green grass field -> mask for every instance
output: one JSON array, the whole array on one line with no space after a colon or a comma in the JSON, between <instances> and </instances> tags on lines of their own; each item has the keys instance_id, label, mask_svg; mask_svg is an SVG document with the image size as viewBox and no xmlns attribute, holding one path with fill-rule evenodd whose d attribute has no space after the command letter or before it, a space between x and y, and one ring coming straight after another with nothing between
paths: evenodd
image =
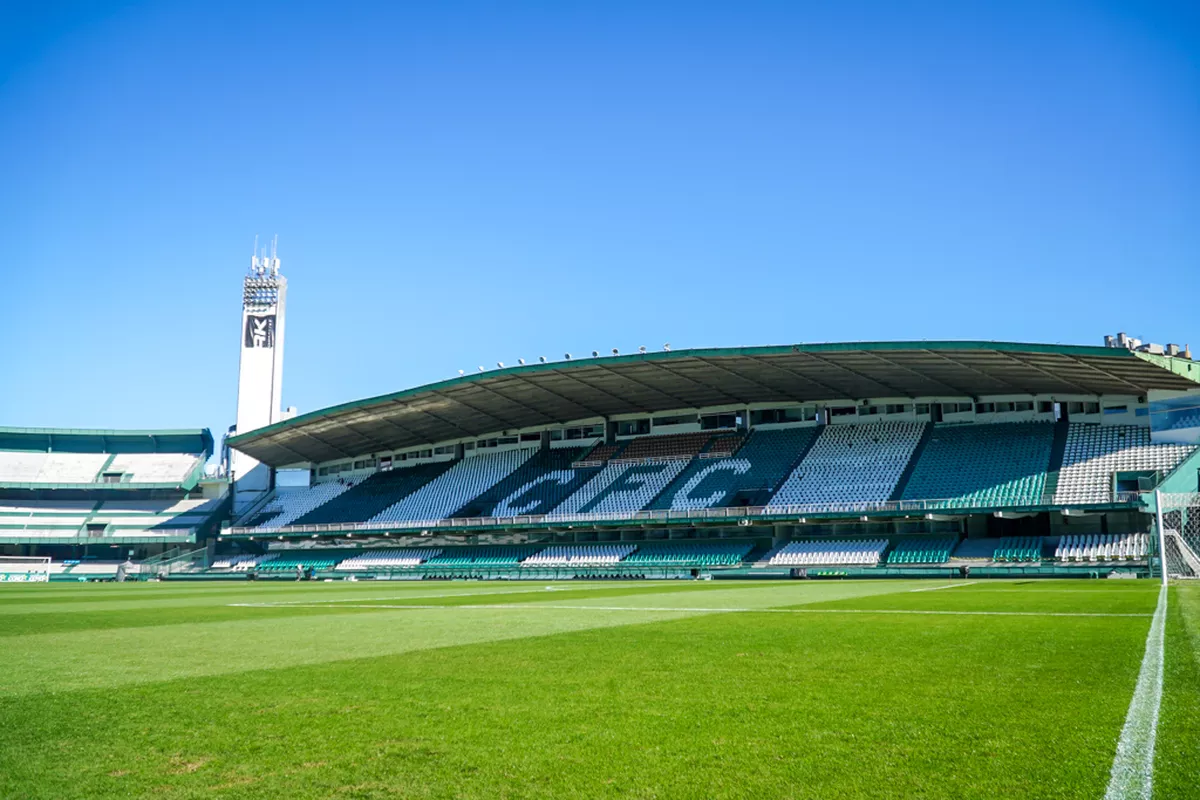
<instances>
[{"instance_id":1,"label":"green grass field","mask_svg":"<svg viewBox=\"0 0 1200 800\"><path fill-rule=\"evenodd\" d=\"M1147 581L845 582L125 584L0 586L0 798L514 797L1101 798L1139 670L1159 587ZM1155 798L1200 797L1200 586L1180 586L1170 590L1163 702L1156 749Z\"/></svg>"}]
</instances>

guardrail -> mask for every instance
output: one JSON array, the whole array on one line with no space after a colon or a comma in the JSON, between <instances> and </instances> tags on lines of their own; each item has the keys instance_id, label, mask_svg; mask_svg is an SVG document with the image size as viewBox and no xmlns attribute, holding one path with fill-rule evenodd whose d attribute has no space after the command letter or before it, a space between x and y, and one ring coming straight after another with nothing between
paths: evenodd
<instances>
[{"instance_id":1,"label":"guardrail","mask_svg":"<svg viewBox=\"0 0 1200 800\"><path fill-rule=\"evenodd\" d=\"M570 514L521 515L508 517L471 517L407 521L342 523L284 526L277 528L232 527L223 531L225 535L277 536L306 534L359 533L460 529L625 522L664 523L679 522L768 521L774 518L803 518L807 516L915 513L976 513L984 511L1022 511L1030 506L983 507L964 504L961 499L879 501L699 509ZM1113 492L1109 500L1063 506L1084 508L1116 504L1127 505L1139 502L1139 492ZM1052 497L1043 496L1041 506L1053 505Z\"/></svg>"}]
</instances>

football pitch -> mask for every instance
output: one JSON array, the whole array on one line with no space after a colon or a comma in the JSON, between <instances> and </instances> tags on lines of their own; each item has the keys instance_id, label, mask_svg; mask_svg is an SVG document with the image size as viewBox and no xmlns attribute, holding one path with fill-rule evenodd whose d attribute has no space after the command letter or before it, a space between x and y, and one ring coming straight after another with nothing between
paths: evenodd
<instances>
[{"instance_id":1,"label":"football pitch","mask_svg":"<svg viewBox=\"0 0 1200 800\"><path fill-rule=\"evenodd\" d=\"M600 797L669 798L1104 797L1139 676L1160 591L1151 581L1041 581L649 582L182 583L0 586L0 798L144 797L167 798ZM1156 727L1153 797L1200 797L1200 585L1169 589L1161 708Z\"/></svg>"}]
</instances>

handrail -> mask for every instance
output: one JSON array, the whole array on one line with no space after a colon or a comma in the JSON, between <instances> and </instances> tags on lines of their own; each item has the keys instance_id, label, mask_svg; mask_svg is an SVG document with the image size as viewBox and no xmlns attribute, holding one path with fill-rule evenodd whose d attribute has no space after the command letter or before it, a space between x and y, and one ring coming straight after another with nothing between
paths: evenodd
<instances>
[{"instance_id":1,"label":"handrail","mask_svg":"<svg viewBox=\"0 0 1200 800\"><path fill-rule=\"evenodd\" d=\"M569 514L522 515L507 517L476 517L380 522L333 523L283 526L276 528L230 527L226 535L250 535L279 536L295 534L347 533L500 527L545 524L584 524L596 522L655 522L740 520L798 517L832 514L913 513L968 513L981 510L1009 510L1018 511L1028 506L973 506L965 504L960 497L948 499L844 502L838 503L727 507L699 509ZM1133 504L1141 501L1139 492L1113 492L1107 501L1059 505L1065 508L1117 504ZM1052 496L1043 496L1041 506L1055 505Z\"/></svg>"}]
</instances>

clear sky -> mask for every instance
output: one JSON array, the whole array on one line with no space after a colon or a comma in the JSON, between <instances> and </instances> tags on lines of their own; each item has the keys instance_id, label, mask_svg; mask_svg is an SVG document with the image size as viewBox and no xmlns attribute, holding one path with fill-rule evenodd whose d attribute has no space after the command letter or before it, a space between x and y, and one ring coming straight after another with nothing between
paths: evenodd
<instances>
[{"instance_id":1,"label":"clear sky","mask_svg":"<svg viewBox=\"0 0 1200 800\"><path fill-rule=\"evenodd\" d=\"M1200 4L1193 2L697 2L279 3L234 2L0 2L0 424L55 427L211 427L217 437L235 418L241 279L256 237L276 235L289 290L283 401L303 412L507 362L598 350L858 340L968 338L1098 344L1107 331L1200 346Z\"/></svg>"}]
</instances>

